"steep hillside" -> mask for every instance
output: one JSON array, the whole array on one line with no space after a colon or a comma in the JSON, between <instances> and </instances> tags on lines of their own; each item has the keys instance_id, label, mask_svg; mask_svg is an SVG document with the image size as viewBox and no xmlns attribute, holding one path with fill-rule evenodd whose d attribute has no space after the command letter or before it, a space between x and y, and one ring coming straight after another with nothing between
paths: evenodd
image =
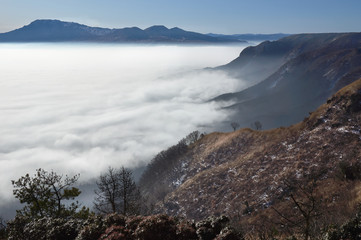
<instances>
[{"instance_id":1,"label":"steep hillside","mask_svg":"<svg viewBox=\"0 0 361 240\"><path fill-rule=\"evenodd\" d=\"M202 34L183 30L179 28L175 28L169 29L163 26L154 26L143 30L137 27L117 29L113 29L92 27L72 22L65 22L57 20L37 20L27 25L18 29L5 33L0 34L0 42L57 42L72 41L109 42L173 42L182 43L186 42L191 43L227 43L243 42L235 39L230 39L219 37L214 37Z\"/></svg>"},{"instance_id":2,"label":"steep hillside","mask_svg":"<svg viewBox=\"0 0 361 240\"><path fill-rule=\"evenodd\" d=\"M256 46L252 46L245 49L240 53L239 57L227 64L218 68L225 70L231 74L244 80L249 81L255 84L262 81L276 71L280 67L289 60L294 58L303 53L321 48L338 38L339 38L345 34L335 34L332 33L328 34L300 34L288 36L275 41L266 41Z\"/></svg>"},{"instance_id":3,"label":"steep hillside","mask_svg":"<svg viewBox=\"0 0 361 240\"><path fill-rule=\"evenodd\" d=\"M256 215L271 208L280 208L283 203L282 199L290 190L285 181L297 181L305 185L312 180L317 181L325 203L330 208L337 206L347 206L351 209L356 203L361 201L361 184L359 180L361 175L361 79L339 91L301 123L285 128L281 128L265 131L256 131L249 129L243 129L229 133L213 133L205 136L198 141L178 160L178 164L159 181L152 184L168 184L172 190L158 204L158 210L174 215L181 215L196 219L215 214L226 214L232 217L243 215Z\"/></svg>"},{"instance_id":4,"label":"steep hillside","mask_svg":"<svg viewBox=\"0 0 361 240\"><path fill-rule=\"evenodd\" d=\"M225 94L213 99L217 101L224 101L228 109L233 111L232 121L238 121L241 126L248 126L255 121L260 121L266 129L282 126L287 126L303 119L309 112L315 109L334 93L343 87L361 77L361 33L343 33L341 34L304 34L291 36L272 42L264 42L258 46L245 49L237 59L222 68L246 81L250 81L256 85L240 92Z\"/></svg>"}]
</instances>

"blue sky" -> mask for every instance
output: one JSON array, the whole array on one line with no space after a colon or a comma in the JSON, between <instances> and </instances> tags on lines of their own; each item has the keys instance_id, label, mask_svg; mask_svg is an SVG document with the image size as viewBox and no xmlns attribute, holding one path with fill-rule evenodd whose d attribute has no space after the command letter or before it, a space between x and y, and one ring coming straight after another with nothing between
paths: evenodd
<instances>
[{"instance_id":1,"label":"blue sky","mask_svg":"<svg viewBox=\"0 0 361 240\"><path fill-rule=\"evenodd\" d=\"M154 25L164 25L168 27L180 27L184 29L205 33L211 32L228 34L237 33L271 33L334 32L361 32L361 26L361 0L247 0L133 0L9 0L0 0L0 32L5 32L26 25L35 19L58 19L68 21L73 21L93 26L116 28L136 26L144 28Z\"/></svg>"}]
</instances>

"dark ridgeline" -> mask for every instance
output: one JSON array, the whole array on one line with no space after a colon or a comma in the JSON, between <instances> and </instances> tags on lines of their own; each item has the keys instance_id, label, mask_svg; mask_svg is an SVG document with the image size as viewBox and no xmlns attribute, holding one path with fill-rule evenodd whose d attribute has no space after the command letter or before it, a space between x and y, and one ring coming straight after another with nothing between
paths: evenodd
<instances>
[{"instance_id":1,"label":"dark ridgeline","mask_svg":"<svg viewBox=\"0 0 361 240\"><path fill-rule=\"evenodd\" d=\"M169 29L163 26L154 26L143 30L137 27L117 29L112 29L96 27L92 27L72 22L65 22L57 20L37 20L27 25L18 29L5 33L0 34L0 42L85 42L127 42L164 43L238 43L245 42L240 40L214 36L193 32L183 30L177 27Z\"/></svg>"},{"instance_id":2,"label":"dark ridgeline","mask_svg":"<svg viewBox=\"0 0 361 240\"><path fill-rule=\"evenodd\" d=\"M257 46L245 48L238 58L226 65L216 68L226 71L233 76L247 82L251 87L238 92L224 94L213 99L215 101L229 102L226 108L232 110L236 113L230 117L230 121L240 122L241 127L250 127L252 122L259 121L266 129L294 124L300 121L319 106L326 101L328 97L343 87L361 77L361 33L327 33L325 34L301 34L288 36L277 41L265 41ZM230 122L226 122L223 128L228 130Z\"/></svg>"},{"instance_id":3,"label":"dark ridgeline","mask_svg":"<svg viewBox=\"0 0 361 240\"><path fill-rule=\"evenodd\" d=\"M279 33L273 34L234 34L230 35L218 34L210 33L206 35L216 37L220 37L230 39L234 39L244 41L252 41L256 42L261 41L275 41L281 39L281 38L289 36L290 34Z\"/></svg>"}]
</instances>

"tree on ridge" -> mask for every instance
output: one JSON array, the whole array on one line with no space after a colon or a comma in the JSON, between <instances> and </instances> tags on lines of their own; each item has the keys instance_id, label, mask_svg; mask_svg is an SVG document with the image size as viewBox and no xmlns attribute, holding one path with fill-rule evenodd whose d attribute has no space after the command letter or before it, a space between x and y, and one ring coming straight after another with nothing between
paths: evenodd
<instances>
[{"instance_id":1,"label":"tree on ridge","mask_svg":"<svg viewBox=\"0 0 361 240\"><path fill-rule=\"evenodd\" d=\"M106 173L101 174L96 184L98 188L95 192L96 196L94 202L94 206L97 211L104 214L113 213L120 213L124 215L137 214L140 210L140 192L134 180L132 175L132 171L123 167L116 169L109 167Z\"/></svg>"}]
</instances>

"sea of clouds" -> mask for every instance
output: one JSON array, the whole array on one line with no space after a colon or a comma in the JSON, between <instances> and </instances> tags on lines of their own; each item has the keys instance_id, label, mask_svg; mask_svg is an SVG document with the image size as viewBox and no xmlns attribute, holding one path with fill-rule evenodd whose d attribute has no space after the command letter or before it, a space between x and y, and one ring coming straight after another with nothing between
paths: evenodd
<instances>
[{"instance_id":1,"label":"sea of clouds","mask_svg":"<svg viewBox=\"0 0 361 240\"><path fill-rule=\"evenodd\" d=\"M80 182L84 183L96 177L109 166L135 168L144 165L157 153L172 145L192 131L208 132L217 130L217 124L227 120L227 112L207 100L220 94L239 90L245 87L242 81L235 79L220 71L200 71L199 69L225 64L237 57L246 45L228 46L190 46L63 44L0 44L0 209L13 200L11 181L27 173L33 174L37 168L41 168L71 175L80 173Z\"/></svg>"}]
</instances>

